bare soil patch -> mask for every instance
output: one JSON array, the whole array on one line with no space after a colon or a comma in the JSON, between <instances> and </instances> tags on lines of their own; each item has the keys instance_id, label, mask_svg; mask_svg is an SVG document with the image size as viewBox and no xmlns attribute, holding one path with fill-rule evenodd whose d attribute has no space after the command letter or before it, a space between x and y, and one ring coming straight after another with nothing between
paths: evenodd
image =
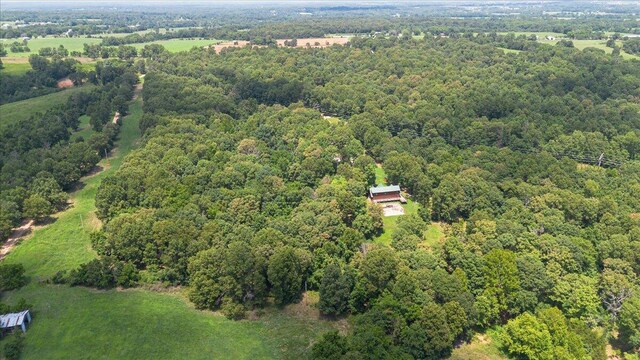
<instances>
[{"instance_id":1,"label":"bare soil patch","mask_svg":"<svg viewBox=\"0 0 640 360\"><path fill-rule=\"evenodd\" d=\"M388 203L380 204L383 210L383 214L385 217L394 216L398 216L406 214L404 209L400 203L392 202L394 203Z\"/></svg>"},{"instance_id":2,"label":"bare soil patch","mask_svg":"<svg viewBox=\"0 0 640 360\"><path fill-rule=\"evenodd\" d=\"M69 88L74 86L74 85L73 81L68 78L66 78L59 80L57 83L57 88Z\"/></svg>"},{"instance_id":3,"label":"bare soil patch","mask_svg":"<svg viewBox=\"0 0 640 360\"><path fill-rule=\"evenodd\" d=\"M12 234L2 246L0 249L0 260L2 260L21 240L32 232L34 228L34 220L25 220L20 227L14 229Z\"/></svg>"},{"instance_id":4,"label":"bare soil patch","mask_svg":"<svg viewBox=\"0 0 640 360\"><path fill-rule=\"evenodd\" d=\"M329 37L325 38L303 38L297 39L297 48L302 48L306 47L315 48L321 48L331 46L335 44L344 45L348 43L349 39L348 37ZM208 49L212 47L216 53L219 53L222 49L236 47L244 47L251 44L247 41L231 41L229 42L225 42L215 45L204 47ZM289 41L292 39L281 39L276 40L278 47L284 47L285 41ZM253 47L265 47L260 45L253 45Z\"/></svg>"},{"instance_id":5,"label":"bare soil patch","mask_svg":"<svg viewBox=\"0 0 640 360\"><path fill-rule=\"evenodd\" d=\"M344 45L349 42L349 38L345 37L331 37L329 38L304 38L296 39L297 43L296 47L300 48L302 47L321 48L331 46L335 44L340 45ZM278 46L284 46L285 39L277 40Z\"/></svg>"}]
</instances>

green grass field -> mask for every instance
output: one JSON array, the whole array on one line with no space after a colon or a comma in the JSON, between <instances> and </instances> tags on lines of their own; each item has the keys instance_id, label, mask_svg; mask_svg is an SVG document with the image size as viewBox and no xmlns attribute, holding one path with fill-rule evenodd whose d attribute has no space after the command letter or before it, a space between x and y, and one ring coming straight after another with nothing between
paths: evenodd
<instances>
[{"instance_id":1,"label":"green grass field","mask_svg":"<svg viewBox=\"0 0 640 360\"><path fill-rule=\"evenodd\" d=\"M5 63L3 64L4 68L0 69L0 73L4 74L15 75L21 75L32 69L30 64L28 63Z\"/></svg>"},{"instance_id":2,"label":"green grass field","mask_svg":"<svg viewBox=\"0 0 640 360\"><path fill-rule=\"evenodd\" d=\"M411 200L408 199L406 204L402 205L405 211L405 215L397 216L383 217L383 233L373 240L377 244L390 245L392 241L392 236L397 227L397 220L403 216L417 214L418 209L419 205Z\"/></svg>"},{"instance_id":3,"label":"green grass field","mask_svg":"<svg viewBox=\"0 0 640 360\"><path fill-rule=\"evenodd\" d=\"M165 47L168 51L173 52L187 51L194 47L201 47L209 45L216 44L222 42L222 40L208 39L171 39L169 40L163 40L151 42L135 44L130 44L138 49L142 49L145 45L154 44L159 44Z\"/></svg>"},{"instance_id":4,"label":"green grass field","mask_svg":"<svg viewBox=\"0 0 640 360\"><path fill-rule=\"evenodd\" d=\"M68 97L75 93L80 92L89 91L95 86L90 84L86 84L80 87L73 87L50 94L6 104L0 106L0 127L7 125L7 124L27 119L32 115L38 112L43 112L55 105L60 104L66 101Z\"/></svg>"},{"instance_id":5,"label":"green grass field","mask_svg":"<svg viewBox=\"0 0 640 360\"><path fill-rule=\"evenodd\" d=\"M281 359L295 359L308 357L310 349L310 339L331 328L331 323L296 313L295 305L283 310L269 309L257 320L232 321L211 312L195 310L179 293L160 293L144 290L104 291L53 285L32 284L11 294L6 300L11 303L23 296L34 305L34 320L27 333L22 359Z\"/></svg>"},{"instance_id":6,"label":"green grass field","mask_svg":"<svg viewBox=\"0 0 640 360\"><path fill-rule=\"evenodd\" d=\"M46 47L58 47L62 44L68 51L82 51L84 43L91 44L97 44L101 42L101 39L97 38L77 37L68 38L66 37L47 37L43 38L39 38L28 40L28 46L31 51L27 53L24 52L20 53L12 53L8 47L8 57L29 57L29 55L38 53L39 49ZM19 40L16 39L1 39L0 43L7 45L12 43Z\"/></svg>"}]
</instances>

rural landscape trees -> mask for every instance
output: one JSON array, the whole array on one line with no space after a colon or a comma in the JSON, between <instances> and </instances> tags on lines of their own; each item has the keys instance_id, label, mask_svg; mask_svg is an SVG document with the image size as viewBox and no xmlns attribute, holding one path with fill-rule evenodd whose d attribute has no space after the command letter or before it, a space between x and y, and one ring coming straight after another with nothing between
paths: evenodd
<instances>
[{"instance_id":1,"label":"rural landscape trees","mask_svg":"<svg viewBox=\"0 0 640 360\"><path fill-rule=\"evenodd\" d=\"M88 72L60 48L42 48L28 59L33 70L18 76L3 75L2 91L8 102L50 92L58 78L71 77L91 88L30 119L0 126L0 237L4 240L25 217L39 221L67 206L67 193L113 147L119 128L113 114L126 115L139 73L145 73L139 146L101 183L95 195L95 222L102 224L91 233L90 260L42 281L103 289L136 287L177 288L199 309L217 311L234 320L258 318L267 308L276 311L317 298L313 308L325 321L345 323L344 329L320 333L306 345L314 359L442 359L480 334L490 334L499 353L513 359L606 359L609 344L621 358L634 359L640 344L640 61L623 59L619 47L631 55L638 41L604 32L626 31L612 21L577 20L572 27L555 20L525 20L439 19L429 23L359 17L351 23L339 18L322 21L274 21L241 29L238 23L112 36L84 46L84 56L100 60ZM366 198L370 187L380 183L399 184L414 210L393 220L384 217L383 209ZM248 40L258 46L232 47L216 52L212 46L174 53L148 41L211 36ZM300 38L363 30L345 46L297 47ZM543 43L535 36L498 33L512 29L562 32L569 37L553 45ZM610 38L611 54L595 48L580 50L570 40ZM12 279L1 283L7 291L23 284L23 267L0 267ZM72 137L84 115L93 133L88 139ZM190 21L202 26L207 20L196 15ZM435 240L429 233L434 227L443 231ZM97 31L89 24L80 25L87 34ZM296 39L276 47L276 39Z\"/></svg>"}]
</instances>

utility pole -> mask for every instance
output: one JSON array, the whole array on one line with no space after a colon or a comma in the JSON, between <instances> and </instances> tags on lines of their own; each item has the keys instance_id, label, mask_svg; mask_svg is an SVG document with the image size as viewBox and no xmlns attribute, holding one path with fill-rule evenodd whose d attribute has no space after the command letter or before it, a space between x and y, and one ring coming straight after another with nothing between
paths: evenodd
<instances>
[{"instance_id":1,"label":"utility pole","mask_svg":"<svg viewBox=\"0 0 640 360\"><path fill-rule=\"evenodd\" d=\"M604 153L603 153L599 156L598 161L598 165L600 168L604 159Z\"/></svg>"}]
</instances>

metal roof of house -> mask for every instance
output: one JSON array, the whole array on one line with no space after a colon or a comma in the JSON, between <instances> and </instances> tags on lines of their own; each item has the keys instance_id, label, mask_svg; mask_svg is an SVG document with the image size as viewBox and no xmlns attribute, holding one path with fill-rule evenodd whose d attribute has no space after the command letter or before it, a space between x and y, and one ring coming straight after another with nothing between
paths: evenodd
<instances>
[{"instance_id":1,"label":"metal roof of house","mask_svg":"<svg viewBox=\"0 0 640 360\"><path fill-rule=\"evenodd\" d=\"M11 328L22 325L24 321L25 316L29 313L29 310L26 310L19 313L12 313L0 315L0 328Z\"/></svg>"},{"instance_id":2,"label":"metal roof of house","mask_svg":"<svg viewBox=\"0 0 640 360\"><path fill-rule=\"evenodd\" d=\"M374 194L386 193L391 192L399 192L400 190L400 186L398 185L391 185L389 186L385 186L371 187L369 192L373 195Z\"/></svg>"}]
</instances>

